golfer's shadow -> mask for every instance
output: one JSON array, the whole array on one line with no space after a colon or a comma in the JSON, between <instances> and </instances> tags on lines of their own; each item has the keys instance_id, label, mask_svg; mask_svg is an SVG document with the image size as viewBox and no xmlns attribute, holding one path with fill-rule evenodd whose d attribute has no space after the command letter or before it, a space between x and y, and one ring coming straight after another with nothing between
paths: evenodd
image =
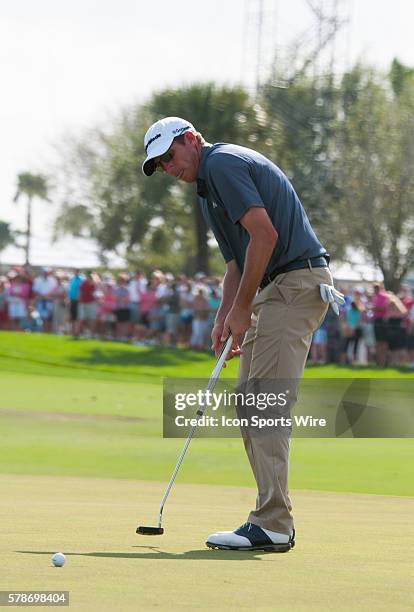
<instances>
[{"instance_id":1,"label":"golfer's shadow","mask_svg":"<svg viewBox=\"0 0 414 612\"><path fill-rule=\"evenodd\" d=\"M261 561L260 556L270 554L263 551L241 551L221 550L203 549L186 551L182 553L171 553L163 551L156 547L152 546L135 546L132 548L139 548L150 549L150 552L90 552L86 553L68 552L64 553L66 557L76 556L106 558L148 559L169 560L216 560L233 560L237 561L248 560L254 560ZM52 556L56 551L46 551L20 550L15 552L23 554L28 554Z\"/></svg>"}]
</instances>

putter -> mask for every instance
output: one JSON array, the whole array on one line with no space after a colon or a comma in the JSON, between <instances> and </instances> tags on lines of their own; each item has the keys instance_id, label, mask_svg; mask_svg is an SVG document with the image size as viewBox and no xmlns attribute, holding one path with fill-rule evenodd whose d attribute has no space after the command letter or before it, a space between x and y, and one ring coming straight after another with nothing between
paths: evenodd
<instances>
[{"instance_id":1,"label":"putter","mask_svg":"<svg viewBox=\"0 0 414 612\"><path fill-rule=\"evenodd\" d=\"M142 535L161 535L165 532L162 526L162 515L165 504L170 491L192 437L197 427L199 419L203 416L207 406L206 404L198 408L196 415L197 421L192 427L177 463L162 500L159 513L158 527L140 526L136 529L136 533ZM208 384L206 390L207 391L212 391L214 387L222 369L228 353L232 345L232 336L230 335L225 343L217 360Z\"/></svg>"}]
</instances>

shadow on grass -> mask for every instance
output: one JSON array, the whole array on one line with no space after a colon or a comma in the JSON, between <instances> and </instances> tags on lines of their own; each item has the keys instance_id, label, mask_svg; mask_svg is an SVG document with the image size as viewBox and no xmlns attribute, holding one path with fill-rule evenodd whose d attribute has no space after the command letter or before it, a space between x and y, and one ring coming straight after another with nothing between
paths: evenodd
<instances>
[{"instance_id":1,"label":"shadow on grass","mask_svg":"<svg viewBox=\"0 0 414 612\"><path fill-rule=\"evenodd\" d=\"M75 556L103 558L147 559L158 560L215 560L213 559L235 561L250 560L260 561L261 555L276 554L271 552L259 551L232 551L205 549L184 551L183 553L171 553L160 550L158 547L150 546L135 546L132 548L143 548L151 552L96 552L81 553L71 552L64 553L66 557ZM40 551L20 550L15 552L23 554L45 555L51 557L57 551Z\"/></svg>"},{"instance_id":2,"label":"shadow on grass","mask_svg":"<svg viewBox=\"0 0 414 612\"><path fill-rule=\"evenodd\" d=\"M124 348L115 349L93 348L84 355L71 357L70 362L85 365L104 365L127 366L142 366L151 367L188 365L195 362L204 363L212 359L213 355L180 349L165 348L157 346L145 348L136 348L129 345Z\"/></svg>"}]
</instances>

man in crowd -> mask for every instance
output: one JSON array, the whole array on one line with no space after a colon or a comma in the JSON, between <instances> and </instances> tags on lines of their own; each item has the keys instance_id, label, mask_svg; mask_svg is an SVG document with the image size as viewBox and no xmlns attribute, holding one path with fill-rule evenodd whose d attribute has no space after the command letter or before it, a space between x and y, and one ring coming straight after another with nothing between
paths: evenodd
<instances>
[{"instance_id":1,"label":"man in crowd","mask_svg":"<svg viewBox=\"0 0 414 612\"><path fill-rule=\"evenodd\" d=\"M80 331L83 335L87 328L89 334L93 336L96 332L96 321L97 305L95 291L96 293L97 286L94 278L95 276L93 272L87 270L86 276L82 281L79 288L79 309Z\"/></svg>"},{"instance_id":2,"label":"man in crowd","mask_svg":"<svg viewBox=\"0 0 414 612\"><path fill-rule=\"evenodd\" d=\"M42 331L47 332L52 332L53 307L54 305L53 298L53 293L57 287L57 283L56 279L49 268L43 268L39 276L34 279L32 290L34 295L36 308L42 321Z\"/></svg>"},{"instance_id":3,"label":"man in crowd","mask_svg":"<svg viewBox=\"0 0 414 612\"><path fill-rule=\"evenodd\" d=\"M79 270L75 270L73 275L69 280L67 292L68 292L69 304L70 312L71 332L73 337L78 337L80 333L79 308L80 288L81 283L84 279L84 277Z\"/></svg>"},{"instance_id":4,"label":"man in crowd","mask_svg":"<svg viewBox=\"0 0 414 612\"><path fill-rule=\"evenodd\" d=\"M387 326L388 311L390 298L387 292L386 292L382 283L375 283L373 288L374 290L374 294L371 303L371 308L373 315L376 346L376 356L377 364L381 367L385 367L387 358L388 347Z\"/></svg>"},{"instance_id":5,"label":"man in crowd","mask_svg":"<svg viewBox=\"0 0 414 612\"><path fill-rule=\"evenodd\" d=\"M327 308L325 300L333 303L337 310L342 297L333 290L327 252L317 238L294 189L282 171L268 159L253 150L230 144L209 145L191 123L175 116L154 123L146 133L144 143L147 156L142 167L144 174L150 176L158 169L185 183L196 183L203 214L214 234L226 263L222 298L212 333L212 347L217 355L230 333L234 337L230 357L241 354L239 373L239 385L258 380L301 379L313 333L323 321ZM256 507L250 514L245 524L233 531L214 533L208 537L207 545L216 548L246 550L264 549L286 551L294 547L295 535L291 503L288 492L289 436L255 435L247 428L242 431L245 447L258 487Z\"/></svg>"}]
</instances>

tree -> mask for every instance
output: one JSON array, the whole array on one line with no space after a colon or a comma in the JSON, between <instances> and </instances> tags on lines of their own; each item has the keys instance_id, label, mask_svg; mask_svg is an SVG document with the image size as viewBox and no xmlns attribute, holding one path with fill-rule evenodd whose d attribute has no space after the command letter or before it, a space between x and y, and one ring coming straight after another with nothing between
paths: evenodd
<instances>
[{"instance_id":1,"label":"tree","mask_svg":"<svg viewBox=\"0 0 414 612\"><path fill-rule=\"evenodd\" d=\"M398 96L402 93L406 86L412 84L414 79L414 69L406 66L400 62L395 58L392 63L390 71L389 76L393 90L395 95Z\"/></svg>"},{"instance_id":2,"label":"tree","mask_svg":"<svg viewBox=\"0 0 414 612\"><path fill-rule=\"evenodd\" d=\"M280 76L274 75L261 89L261 99L268 119L268 132L263 152L283 170L292 182L320 239L329 249L331 255L338 257L342 255L345 247L345 240L338 232L332 240L332 227L339 223L336 205L338 194L331 173L332 161L335 155L334 142L337 123L337 112L339 93L331 74L321 79L300 71L284 82Z\"/></svg>"},{"instance_id":3,"label":"tree","mask_svg":"<svg viewBox=\"0 0 414 612\"><path fill-rule=\"evenodd\" d=\"M246 144L258 141L264 131L261 109L251 101L247 93L241 88L220 87L213 84L201 84L175 90L168 90L157 93L143 106L133 106L124 110L110 128L90 130L83 139L64 144L65 163L59 180L62 206L55 224L55 234L70 233L92 237L96 242L103 258L115 252L132 265L146 268L155 263L170 271L183 271L189 274L199 271L208 272L212 250L209 244L209 236L197 202L194 187L172 181L170 177L160 173L150 179L141 174L141 165L144 157L143 142L145 132L151 123L163 116L178 115L186 118L211 141L230 141Z\"/></svg>"},{"instance_id":4,"label":"tree","mask_svg":"<svg viewBox=\"0 0 414 612\"><path fill-rule=\"evenodd\" d=\"M83 137L66 141L61 145L63 162L58 175L60 210L55 222L55 237L66 234L91 238L96 242L103 262L110 260L111 254L115 253L132 266L148 268L147 260L152 260L160 254L159 228L166 220L170 227L168 251L164 258L164 269L169 270L176 265L181 268L187 249L182 249L183 257L177 253L185 240L187 217L178 205L178 196L167 177L161 175L153 182L142 175L141 166L144 157L143 142L145 132L152 120L144 107L136 106L124 110L115 121L104 129L100 127L89 130Z\"/></svg>"},{"instance_id":5,"label":"tree","mask_svg":"<svg viewBox=\"0 0 414 612\"><path fill-rule=\"evenodd\" d=\"M0 252L2 252L6 247L15 243L15 238L14 234L10 228L10 224L4 221L0 221Z\"/></svg>"},{"instance_id":6,"label":"tree","mask_svg":"<svg viewBox=\"0 0 414 612\"><path fill-rule=\"evenodd\" d=\"M26 172L18 175L18 184L16 194L14 198L14 202L18 201L22 195L26 195L27 201L26 230L25 255L25 264L29 265L30 253L31 231L32 205L32 201L34 197L45 200L48 200L48 190L47 179L41 175L36 175Z\"/></svg>"},{"instance_id":7,"label":"tree","mask_svg":"<svg viewBox=\"0 0 414 612\"><path fill-rule=\"evenodd\" d=\"M414 83L409 71L404 82L400 79L395 87L395 64L387 78L372 70L357 66L343 78L341 90L341 120L336 138L337 154L334 171L337 185L341 193L339 204L343 228L350 244L363 249L367 255L382 271L386 288L397 291L403 278L414 263L414 178L412 170L414 166Z\"/></svg>"}]
</instances>

